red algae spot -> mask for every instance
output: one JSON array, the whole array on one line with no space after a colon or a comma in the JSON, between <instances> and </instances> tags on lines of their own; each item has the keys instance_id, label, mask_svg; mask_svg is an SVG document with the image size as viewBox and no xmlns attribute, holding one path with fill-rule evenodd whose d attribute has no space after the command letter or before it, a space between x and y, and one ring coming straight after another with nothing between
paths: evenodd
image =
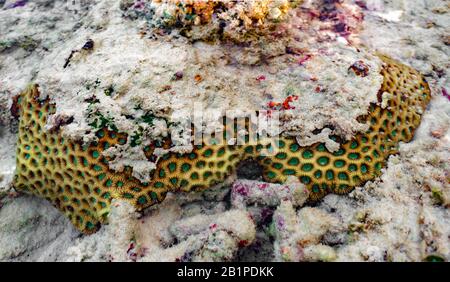
<instances>
[{"instance_id":1,"label":"red algae spot","mask_svg":"<svg viewBox=\"0 0 450 282\"><path fill-rule=\"evenodd\" d=\"M283 103L283 109L287 110L291 109L295 109L295 107L291 106L290 103L294 101L298 100L298 96L288 96L284 102Z\"/></svg>"},{"instance_id":2,"label":"red algae spot","mask_svg":"<svg viewBox=\"0 0 450 282\"><path fill-rule=\"evenodd\" d=\"M304 65L304 63L305 63L312 58L312 55L306 54L308 55L306 55L300 59L298 63L300 64L298 65Z\"/></svg>"},{"instance_id":3,"label":"red algae spot","mask_svg":"<svg viewBox=\"0 0 450 282\"><path fill-rule=\"evenodd\" d=\"M246 240L242 240L238 242L239 246L240 247L244 247L248 245L248 241Z\"/></svg>"},{"instance_id":4,"label":"red algae spot","mask_svg":"<svg viewBox=\"0 0 450 282\"><path fill-rule=\"evenodd\" d=\"M203 81L203 77L199 74L197 74L194 78L197 83L201 83L199 82Z\"/></svg>"},{"instance_id":5,"label":"red algae spot","mask_svg":"<svg viewBox=\"0 0 450 282\"><path fill-rule=\"evenodd\" d=\"M237 186L234 190L240 195L245 196L249 195L248 194L248 188L242 185Z\"/></svg>"},{"instance_id":6,"label":"red algae spot","mask_svg":"<svg viewBox=\"0 0 450 282\"><path fill-rule=\"evenodd\" d=\"M261 75L257 77L256 80L260 82L263 81L267 80L265 79L267 78L263 75Z\"/></svg>"},{"instance_id":7,"label":"red algae spot","mask_svg":"<svg viewBox=\"0 0 450 282\"><path fill-rule=\"evenodd\" d=\"M258 188L261 190L265 190L268 186L268 184L267 183L263 183L259 185L258 184Z\"/></svg>"},{"instance_id":8,"label":"red algae spot","mask_svg":"<svg viewBox=\"0 0 450 282\"><path fill-rule=\"evenodd\" d=\"M278 102L271 101L268 103L268 107L272 110L286 110L295 109L295 107L291 106L290 103L294 101L298 100L298 96L294 95L290 96L288 96L282 103Z\"/></svg>"}]
</instances>

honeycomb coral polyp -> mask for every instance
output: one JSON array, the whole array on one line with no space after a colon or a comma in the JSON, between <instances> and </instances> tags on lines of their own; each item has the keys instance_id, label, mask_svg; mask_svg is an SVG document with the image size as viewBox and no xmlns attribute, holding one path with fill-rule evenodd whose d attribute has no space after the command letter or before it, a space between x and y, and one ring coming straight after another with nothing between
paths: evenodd
<instances>
[{"instance_id":1,"label":"honeycomb coral polyp","mask_svg":"<svg viewBox=\"0 0 450 282\"><path fill-rule=\"evenodd\" d=\"M47 199L65 214L79 230L85 233L95 232L107 219L112 199L122 199L130 202L139 210L162 201L169 191L188 191L204 189L222 182L234 172L240 161L247 159L253 159L263 167L263 176L266 181L284 183L289 176L296 176L310 191L310 201L317 201L329 193L344 194L378 176L385 165L387 157L398 152L399 142L409 142L413 137L415 129L420 125L421 115L431 98L428 84L418 72L387 57L380 56L385 65L381 73L385 79L380 90L378 103L370 105L368 115L360 119L368 123L369 130L356 136L351 140L342 143L339 150L332 153L327 150L324 144L319 143L306 147L299 146L294 138L280 137L277 146L277 153L273 156L262 156L260 151L266 147L260 144L242 146L220 145L209 145L195 146L193 151L185 154L168 153L158 161L156 169L151 173L152 179L150 183L143 183L131 176L132 168L127 168L122 172L111 171L108 165L109 159L101 153L112 146L126 143L128 138L126 134L111 131L105 128L97 132L98 142L87 145L64 139L59 131L45 131L45 125L49 116L55 112L55 106L48 100L40 101L38 87L33 86L19 96L18 101L20 112L19 135L17 149L17 166L14 184L17 190L27 192ZM149 158L155 148L151 148L144 152ZM169 140L162 146L171 146ZM225 131L234 131L227 127Z\"/></svg>"}]
</instances>

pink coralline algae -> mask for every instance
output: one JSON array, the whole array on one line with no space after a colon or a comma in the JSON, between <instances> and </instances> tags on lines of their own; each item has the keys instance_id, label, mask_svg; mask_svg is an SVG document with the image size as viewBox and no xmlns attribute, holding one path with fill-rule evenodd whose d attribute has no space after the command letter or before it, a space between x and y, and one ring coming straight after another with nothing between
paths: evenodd
<instances>
[{"instance_id":1,"label":"pink coralline algae","mask_svg":"<svg viewBox=\"0 0 450 282\"><path fill-rule=\"evenodd\" d=\"M450 102L450 96L446 89L444 88L442 88L442 93L444 97L446 97Z\"/></svg>"},{"instance_id":2,"label":"pink coralline algae","mask_svg":"<svg viewBox=\"0 0 450 282\"><path fill-rule=\"evenodd\" d=\"M267 80L265 79L267 78L263 75L261 75L257 77L256 80L260 82Z\"/></svg>"},{"instance_id":3,"label":"pink coralline algae","mask_svg":"<svg viewBox=\"0 0 450 282\"><path fill-rule=\"evenodd\" d=\"M312 55L306 54L308 55L306 55L299 60L299 64L301 65L305 65L303 64L312 58Z\"/></svg>"}]
</instances>

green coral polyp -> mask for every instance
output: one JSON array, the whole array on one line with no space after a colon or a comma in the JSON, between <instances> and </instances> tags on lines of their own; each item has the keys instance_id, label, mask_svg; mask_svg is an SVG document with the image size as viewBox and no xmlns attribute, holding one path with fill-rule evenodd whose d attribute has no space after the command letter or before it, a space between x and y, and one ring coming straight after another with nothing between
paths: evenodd
<instances>
[{"instance_id":1,"label":"green coral polyp","mask_svg":"<svg viewBox=\"0 0 450 282\"><path fill-rule=\"evenodd\" d=\"M397 153L399 142L409 142L413 137L413 132L420 124L420 116L431 98L429 86L418 72L386 57L381 57L385 64L381 73L385 78L380 91L390 93L387 107L381 109L380 102L370 105L368 114L363 118L369 126L367 132L356 135L353 140L340 142L340 148L334 152L329 152L323 142L304 147L298 145L294 137L281 137L277 147L259 144L242 146L210 145L195 146L193 152L185 154L169 153L160 158L149 183L142 183L133 177L131 167L119 172L108 169L109 160L101 153L109 147L125 144L129 137L125 134L109 130L108 127L100 128L96 134L98 141L84 146L74 141L64 140L59 132L47 132L43 130L48 118L55 110L49 100L39 101L38 86L31 87L21 95L19 101L20 117L17 151L17 166L14 183L15 189L37 195L50 201L65 214L80 231L87 233L95 232L107 218L112 199L122 199L130 202L139 210L160 202L165 198L167 192L200 190L222 182L233 172L242 160L252 159L263 167L263 176L266 181L284 183L289 176L296 176L310 191L310 201L317 201L329 193L346 194L354 188L379 175L389 155ZM143 151L148 158L152 157L155 145L148 145ZM269 148L277 154L269 156L261 156L262 148ZM158 143L157 147L170 147L170 142L166 140Z\"/></svg>"}]
</instances>

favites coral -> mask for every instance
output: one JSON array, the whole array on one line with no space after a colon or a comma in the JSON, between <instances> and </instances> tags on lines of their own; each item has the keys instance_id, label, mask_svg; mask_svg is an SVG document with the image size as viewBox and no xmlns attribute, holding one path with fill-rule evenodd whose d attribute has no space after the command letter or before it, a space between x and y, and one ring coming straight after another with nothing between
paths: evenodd
<instances>
[{"instance_id":1,"label":"favites coral","mask_svg":"<svg viewBox=\"0 0 450 282\"><path fill-rule=\"evenodd\" d=\"M17 103L20 119L17 152L17 166L14 184L16 189L45 198L51 202L66 215L79 230L85 233L93 233L107 220L112 198L122 199L130 202L139 210L163 201L168 192L201 190L222 182L233 172L242 160L253 159L262 165L264 179L269 182L283 183L290 176L295 176L309 189L309 201L317 201L329 193L345 194L379 175L389 155L397 153L399 142L409 142L420 123L421 115L431 98L428 84L419 72L381 55L385 65L382 71L384 82L379 92L378 103L370 105L369 114L361 119L369 124L369 130L346 142L336 139L341 145L339 150L333 153L328 151L322 142L306 147L299 146L294 138L280 137L275 156L261 156L262 149L270 149L270 144L263 140L257 145L234 146L230 145L209 145L195 146L193 151L185 154L173 153L166 154L158 161L156 169L151 172L152 181L144 184L132 176L132 167L118 173L107 166L110 160L101 153L108 148L128 142L128 135L103 128L95 132L99 140L90 144L83 144L63 138L59 130L47 131L45 127L47 120L55 111L55 106L49 99L41 100L37 84L32 86L18 97ZM156 147L170 147L170 139L166 142L146 147L145 154L150 160ZM235 134L235 126L225 129L224 133Z\"/></svg>"}]
</instances>

